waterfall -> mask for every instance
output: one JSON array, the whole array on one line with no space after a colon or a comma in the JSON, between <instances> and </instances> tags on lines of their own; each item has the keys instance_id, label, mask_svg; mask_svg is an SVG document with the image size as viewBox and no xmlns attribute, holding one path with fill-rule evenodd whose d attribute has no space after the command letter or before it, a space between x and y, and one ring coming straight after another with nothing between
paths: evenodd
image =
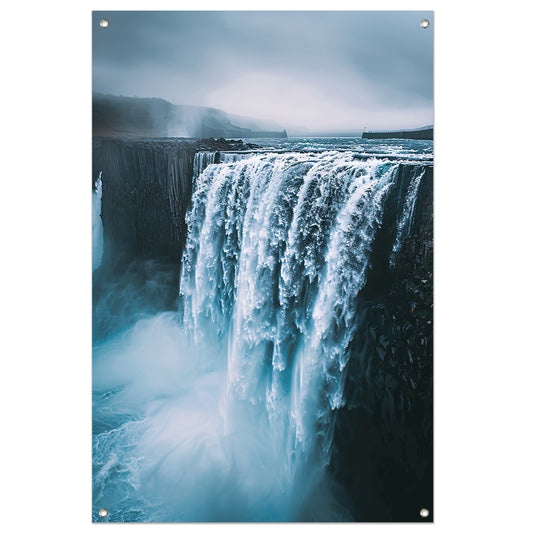
<instances>
[{"instance_id":1,"label":"waterfall","mask_svg":"<svg viewBox=\"0 0 533 533\"><path fill-rule=\"evenodd\" d=\"M253 154L245 152L244 153L232 152L209 152L203 151L195 154L193 166L193 181L210 165L214 163L229 163L241 160L249 157Z\"/></svg>"},{"instance_id":2,"label":"waterfall","mask_svg":"<svg viewBox=\"0 0 533 533\"><path fill-rule=\"evenodd\" d=\"M193 166L193 177L195 178L199 176L205 169L210 164L214 163L215 161L216 152L198 152L195 156Z\"/></svg>"},{"instance_id":3,"label":"waterfall","mask_svg":"<svg viewBox=\"0 0 533 533\"><path fill-rule=\"evenodd\" d=\"M182 269L181 293L184 303L184 322L194 342L227 362L225 410L227 419L232 420L231 405L241 401L256 405L268 420L270 434L283 458L283 468L289 481L315 465L321 473L327 464L331 442L335 410L343 405L345 370L349 357L348 346L357 329L357 297L364 284L375 235L381 223L386 198L398 175L399 162L357 159L351 153L327 152L319 154L254 154L207 166L198 177L187 217L188 235ZM420 181L420 174L406 196L404 212L411 213ZM409 217L402 214L402 236Z\"/></svg>"},{"instance_id":4,"label":"waterfall","mask_svg":"<svg viewBox=\"0 0 533 533\"><path fill-rule=\"evenodd\" d=\"M360 300L378 243L387 242L385 265L408 231L423 173L423 165L401 173L403 163L390 159L357 159L352 152L329 151L317 153L234 153L202 152L195 155L192 197L186 216L188 232L182 260L180 283L180 311L151 315L95 348L93 367L94 416L93 463L93 513L105 506L114 521L256 521L349 520L354 518L338 499L328 471L337 412L344 404L344 387L352 351L351 343L358 333Z\"/></svg>"},{"instance_id":5,"label":"waterfall","mask_svg":"<svg viewBox=\"0 0 533 533\"><path fill-rule=\"evenodd\" d=\"M390 257L390 265L394 266L398 254L406 238L408 238L411 232L414 211L419 188L423 175L423 171L413 177L409 185L400 218L397 225L397 231L395 240Z\"/></svg>"},{"instance_id":6,"label":"waterfall","mask_svg":"<svg viewBox=\"0 0 533 533\"><path fill-rule=\"evenodd\" d=\"M92 194L92 270L93 272L100 266L103 253L103 227L101 217L102 187L101 172L95 184L95 189Z\"/></svg>"}]
</instances>

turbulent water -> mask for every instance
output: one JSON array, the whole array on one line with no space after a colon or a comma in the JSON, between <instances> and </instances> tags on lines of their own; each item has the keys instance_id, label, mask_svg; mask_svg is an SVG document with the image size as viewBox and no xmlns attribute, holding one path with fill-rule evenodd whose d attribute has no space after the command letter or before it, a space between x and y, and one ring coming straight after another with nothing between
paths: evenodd
<instances>
[{"instance_id":1,"label":"turbulent water","mask_svg":"<svg viewBox=\"0 0 533 533\"><path fill-rule=\"evenodd\" d=\"M383 157L390 156L396 159L423 160L429 161L433 159L433 141L389 139L368 139L349 137L302 137L300 138L276 139L250 139L251 142L256 143L270 150L296 151L301 152L332 150L347 150L357 155Z\"/></svg>"},{"instance_id":2,"label":"turbulent water","mask_svg":"<svg viewBox=\"0 0 533 533\"><path fill-rule=\"evenodd\" d=\"M327 475L336 411L342 405L350 343L358 329L358 296L366 281L375 236L382 222L387 198L394 193L400 204L396 238L390 253L391 266L409 231L424 165L401 191L398 186L399 160L355 157L356 150L322 150L245 154L197 153L192 201L187 216L188 235L182 263L179 312L159 314L140 321L132 328L95 347L93 380L94 384L94 511L106 506L113 521L218 521L346 520L352 517L337 503L334 484ZM426 144L406 143L396 148L403 156L413 149L418 159L429 159Z\"/></svg>"}]
</instances>

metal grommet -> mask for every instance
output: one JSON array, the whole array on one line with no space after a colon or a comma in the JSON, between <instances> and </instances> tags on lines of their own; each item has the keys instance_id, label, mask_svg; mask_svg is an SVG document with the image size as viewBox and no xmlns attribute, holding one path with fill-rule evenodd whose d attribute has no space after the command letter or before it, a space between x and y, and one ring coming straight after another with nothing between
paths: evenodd
<instances>
[{"instance_id":1,"label":"metal grommet","mask_svg":"<svg viewBox=\"0 0 533 533\"><path fill-rule=\"evenodd\" d=\"M106 19L102 19L99 23L99 25L103 28L107 28L109 25L109 21Z\"/></svg>"},{"instance_id":2,"label":"metal grommet","mask_svg":"<svg viewBox=\"0 0 533 533\"><path fill-rule=\"evenodd\" d=\"M420 511L420 516L423 518L427 518L429 515L430 514L428 509L424 508L423 507Z\"/></svg>"},{"instance_id":3,"label":"metal grommet","mask_svg":"<svg viewBox=\"0 0 533 533\"><path fill-rule=\"evenodd\" d=\"M420 23L421 27L425 29L429 27L430 23L429 20L425 19L422 19Z\"/></svg>"},{"instance_id":4,"label":"metal grommet","mask_svg":"<svg viewBox=\"0 0 533 533\"><path fill-rule=\"evenodd\" d=\"M104 518L108 516L108 512L107 509L103 508L101 509L100 509L98 514L99 514L100 517Z\"/></svg>"}]
</instances>

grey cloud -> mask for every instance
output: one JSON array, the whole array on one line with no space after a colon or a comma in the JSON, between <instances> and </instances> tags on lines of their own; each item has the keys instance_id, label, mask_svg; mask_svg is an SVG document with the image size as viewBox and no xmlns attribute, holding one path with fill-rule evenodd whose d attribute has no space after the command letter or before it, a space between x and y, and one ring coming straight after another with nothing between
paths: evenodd
<instances>
[{"instance_id":1,"label":"grey cloud","mask_svg":"<svg viewBox=\"0 0 533 533\"><path fill-rule=\"evenodd\" d=\"M423 17L433 21L431 12L354 12L93 12L93 89L98 92L129 95L162 97L178 104L210 105L234 113L273 119L288 128L306 128L314 130L358 129L364 124L370 127L410 127L432 122L433 102L433 25L424 31L418 24ZM100 18L108 18L111 26L104 30L97 25Z\"/></svg>"}]
</instances>

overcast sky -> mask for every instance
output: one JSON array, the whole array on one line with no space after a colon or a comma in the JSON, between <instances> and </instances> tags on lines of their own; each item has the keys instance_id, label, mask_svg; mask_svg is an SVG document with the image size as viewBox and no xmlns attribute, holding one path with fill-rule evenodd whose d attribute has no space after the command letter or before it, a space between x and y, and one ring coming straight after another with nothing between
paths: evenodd
<instances>
[{"instance_id":1,"label":"overcast sky","mask_svg":"<svg viewBox=\"0 0 533 533\"><path fill-rule=\"evenodd\" d=\"M417 127L433 123L433 12L356 12L93 12L93 89L97 92L120 95L164 98L176 104L189 104L216 107L231 113L273 120L289 131L310 131L319 132L390 128ZM98 23L103 17L110 21L109 27L103 30ZM420 21L425 17L432 23L428 29L421 28Z\"/></svg>"}]
</instances>

